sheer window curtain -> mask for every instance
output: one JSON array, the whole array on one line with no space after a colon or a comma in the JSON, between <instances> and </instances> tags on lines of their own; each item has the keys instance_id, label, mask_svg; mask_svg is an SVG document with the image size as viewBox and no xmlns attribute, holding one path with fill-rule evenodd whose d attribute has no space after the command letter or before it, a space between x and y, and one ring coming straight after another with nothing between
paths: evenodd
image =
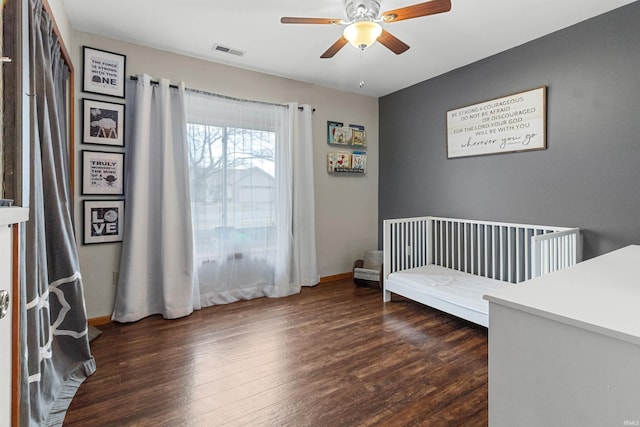
<instances>
[{"instance_id":1,"label":"sheer window curtain","mask_svg":"<svg viewBox=\"0 0 640 427\"><path fill-rule=\"evenodd\" d=\"M152 84L150 75L139 75L137 82L129 82L127 110L132 112L128 120L133 132L128 138L126 160L126 191L125 220L119 277L112 319L121 322L132 322L153 314L160 314L167 318L178 318L190 314L194 308L194 288L192 234L189 179L187 165L186 125L184 111L184 85L180 84L177 89L170 87L168 79L160 79L159 85Z\"/></svg>"},{"instance_id":2,"label":"sheer window curtain","mask_svg":"<svg viewBox=\"0 0 640 427\"><path fill-rule=\"evenodd\" d=\"M195 259L201 305L205 306L261 297L281 297L299 292L301 286L317 284L318 280L315 253L315 234L313 186L310 107L306 106L299 112L297 104L277 105L231 99L188 90L186 97L195 253Z\"/></svg>"}]
</instances>

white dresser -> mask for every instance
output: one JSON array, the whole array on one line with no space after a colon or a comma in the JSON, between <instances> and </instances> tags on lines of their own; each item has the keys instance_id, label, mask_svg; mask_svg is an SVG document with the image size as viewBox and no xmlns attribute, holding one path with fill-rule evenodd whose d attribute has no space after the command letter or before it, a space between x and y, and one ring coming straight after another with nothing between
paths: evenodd
<instances>
[{"instance_id":1,"label":"white dresser","mask_svg":"<svg viewBox=\"0 0 640 427\"><path fill-rule=\"evenodd\" d=\"M535 426L611 426L640 425L640 246L629 246L560 271L484 296L489 302L489 426Z\"/></svg>"},{"instance_id":2,"label":"white dresser","mask_svg":"<svg viewBox=\"0 0 640 427\"><path fill-rule=\"evenodd\" d=\"M12 371L12 307L15 302L12 295L13 239L12 225L28 220L28 209L15 207L1 207L0 212L0 292L8 291L10 305L4 318L0 319L0 427L9 426L11 421Z\"/></svg>"}]
</instances>

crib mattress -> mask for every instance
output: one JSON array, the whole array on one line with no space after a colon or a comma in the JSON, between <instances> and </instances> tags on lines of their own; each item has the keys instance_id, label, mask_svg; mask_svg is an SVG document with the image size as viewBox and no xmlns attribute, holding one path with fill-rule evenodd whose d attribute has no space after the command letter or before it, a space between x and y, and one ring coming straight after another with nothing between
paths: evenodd
<instances>
[{"instance_id":1,"label":"crib mattress","mask_svg":"<svg viewBox=\"0 0 640 427\"><path fill-rule=\"evenodd\" d=\"M399 271L390 274L387 280L391 284L395 282L402 286L414 288L416 291L424 293L430 296L455 305L484 314L488 314L488 302L482 298L488 292L509 287L510 283L471 274L435 265L428 265L411 269Z\"/></svg>"}]
</instances>

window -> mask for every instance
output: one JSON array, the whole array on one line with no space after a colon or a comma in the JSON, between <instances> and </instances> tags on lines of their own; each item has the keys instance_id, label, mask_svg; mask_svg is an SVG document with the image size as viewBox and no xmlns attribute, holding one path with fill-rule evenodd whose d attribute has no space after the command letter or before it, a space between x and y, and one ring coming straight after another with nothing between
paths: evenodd
<instances>
[{"instance_id":1,"label":"window","mask_svg":"<svg viewBox=\"0 0 640 427\"><path fill-rule=\"evenodd\" d=\"M187 127L191 176L192 208L197 258L213 260L223 257L241 257L249 255L263 257L274 245L274 228L276 223L275 175L276 133L269 131L191 123Z\"/></svg>"},{"instance_id":2,"label":"window","mask_svg":"<svg viewBox=\"0 0 640 427\"><path fill-rule=\"evenodd\" d=\"M186 91L185 98L186 128L189 160L191 213L194 233L194 263L197 269L197 285L202 307L264 296L283 296L298 292L301 284L317 284L317 270L315 258L315 226L313 200L312 149L310 107L299 109L297 104L282 105L242 100L195 91Z\"/></svg>"}]
</instances>

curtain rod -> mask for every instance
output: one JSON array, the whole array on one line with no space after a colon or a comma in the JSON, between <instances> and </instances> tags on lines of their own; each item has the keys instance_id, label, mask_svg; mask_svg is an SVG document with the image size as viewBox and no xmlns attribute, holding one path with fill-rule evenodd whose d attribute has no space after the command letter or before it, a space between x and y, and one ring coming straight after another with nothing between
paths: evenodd
<instances>
[{"instance_id":1,"label":"curtain rod","mask_svg":"<svg viewBox=\"0 0 640 427\"><path fill-rule=\"evenodd\" d=\"M185 88L185 90L196 93L204 94L231 100L261 104L265 105L282 106L287 106L283 104L273 103L262 101L242 99L214 93L209 92L190 88ZM130 80L134 81L138 81L138 76L130 76ZM160 82L152 80L149 82L153 85L158 85ZM169 87L177 89L178 85L170 84ZM299 111L303 111L303 107L299 106L298 109ZM315 108L312 108L312 112L315 112Z\"/></svg>"}]
</instances>

